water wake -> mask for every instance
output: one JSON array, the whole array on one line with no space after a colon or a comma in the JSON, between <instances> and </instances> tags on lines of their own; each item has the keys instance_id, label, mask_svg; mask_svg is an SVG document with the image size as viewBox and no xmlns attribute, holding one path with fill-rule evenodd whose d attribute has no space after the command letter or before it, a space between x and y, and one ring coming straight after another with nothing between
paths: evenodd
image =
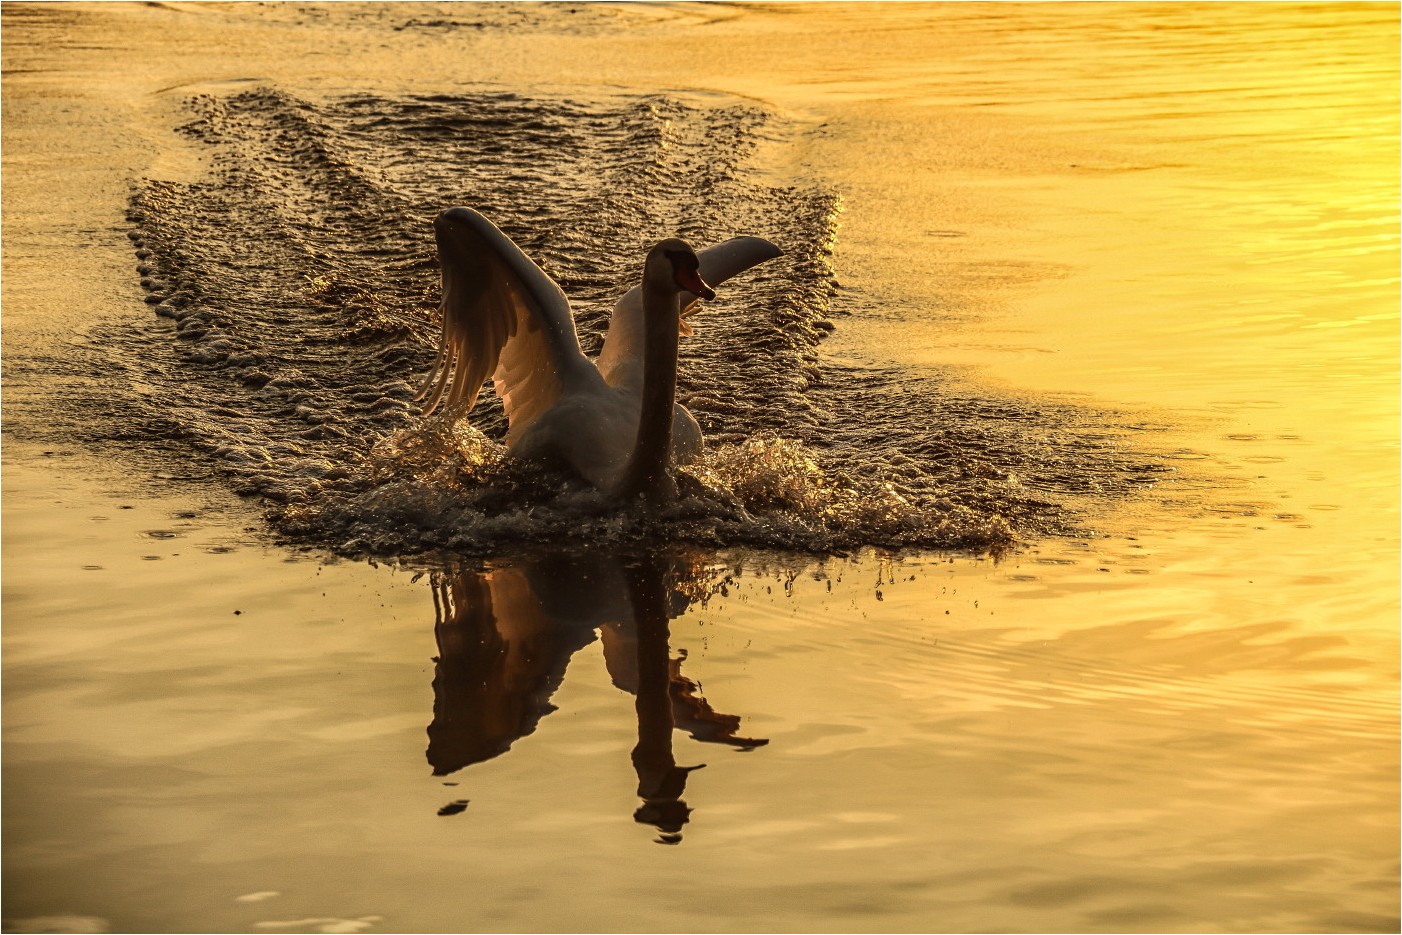
<instances>
[{"instance_id":1,"label":"water wake","mask_svg":"<svg viewBox=\"0 0 1402 935\"><path fill-rule=\"evenodd\" d=\"M349 553L398 554L437 549L484 553L526 542L612 541L651 537L825 551L868 545L994 549L1021 535L1065 531L1072 523L1065 504L1086 492L1119 492L1153 479L1160 467L1122 454L1115 438L1087 430L1085 412L978 397L926 375L840 365L822 355L821 344L847 310L828 260L837 228L837 197L818 186L774 186L759 160L794 131L752 103L690 102L658 95L582 102L491 92L389 98L363 95L316 101L263 89L191 101L198 117L180 131L210 146L215 171L193 185L148 180L133 199L130 218L147 300L172 326L133 325L103 339L139 390L106 401L133 434L199 452L242 493L263 498L280 533ZM438 287L430 219L448 204L470 204L493 219L571 295L585 353L597 353L613 301L634 283L649 243L673 233L702 246L740 233L763 236L783 246L787 255L745 275L693 320L698 334L683 343L678 394L707 432L709 454L684 472L682 501L660 518L618 512L592 492L502 457L503 412L490 392L459 425L417 417L410 388L433 358Z\"/></svg>"}]
</instances>

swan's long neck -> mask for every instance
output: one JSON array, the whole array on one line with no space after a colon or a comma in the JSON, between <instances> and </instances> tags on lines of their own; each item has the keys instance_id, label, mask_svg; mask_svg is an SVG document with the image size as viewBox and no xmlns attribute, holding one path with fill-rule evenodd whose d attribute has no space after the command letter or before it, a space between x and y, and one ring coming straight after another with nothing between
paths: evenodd
<instances>
[{"instance_id":1,"label":"swan's long neck","mask_svg":"<svg viewBox=\"0 0 1402 935\"><path fill-rule=\"evenodd\" d=\"M639 495L650 502L663 502L676 498L675 482L667 470L671 455L677 370L679 303L678 290L648 278L643 284L644 332L644 372L641 411L635 445L618 491L619 496L630 499Z\"/></svg>"}]
</instances>

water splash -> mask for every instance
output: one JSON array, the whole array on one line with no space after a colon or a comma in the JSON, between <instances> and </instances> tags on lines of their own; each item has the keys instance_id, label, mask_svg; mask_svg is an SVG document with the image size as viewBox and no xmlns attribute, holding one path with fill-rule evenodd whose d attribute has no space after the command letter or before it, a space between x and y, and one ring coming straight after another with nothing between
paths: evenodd
<instances>
[{"instance_id":1,"label":"water splash","mask_svg":"<svg viewBox=\"0 0 1402 935\"><path fill-rule=\"evenodd\" d=\"M825 468L809 446L768 433L711 447L697 463L679 469L680 500L663 510L624 507L577 480L506 457L503 446L461 422L437 419L394 434L373 448L356 483L345 490L284 507L277 514L277 524L301 538L332 540L341 552L383 554L432 550L479 554L511 546L576 542L582 545L684 542L720 546L740 544L815 552L843 551L867 545L997 549L1014 541L1013 527L999 515L980 513L946 498L917 500L901 493L892 482L851 477Z\"/></svg>"}]
</instances>

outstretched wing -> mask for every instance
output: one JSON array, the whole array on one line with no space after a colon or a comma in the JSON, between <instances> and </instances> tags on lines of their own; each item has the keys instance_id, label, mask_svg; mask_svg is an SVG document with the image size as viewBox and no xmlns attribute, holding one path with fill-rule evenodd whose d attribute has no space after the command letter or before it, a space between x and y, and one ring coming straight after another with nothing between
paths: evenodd
<instances>
[{"instance_id":1,"label":"outstretched wing","mask_svg":"<svg viewBox=\"0 0 1402 935\"><path fill-rule=\"evenodd\" d=\"M644 327L641 286L635 286L621 297L615 307L603 348L597 362L599 370L608 384L615 387L627 382L641 379ZM740 236L698 251L701 278L713 287L762 262L782 255L782 250L762 237ZM684 316L698 300L696 296L684 291L680 296Z\"/></svg>"},{"instance_id":2,"label":"outstretched wing","mask_svg":"<svg viewBox=\"0 0 1402 935\"><path fill-rule=\"evenodd\" d=\"M415 397L422 401L425 416L444 404L463 414L473 406L487 377L491 375L509 420L509 438L514 437L565 394L580 386L599 383L599 374L581 352L568 300L555 282L484 216L468 208L457 207L442 212L434 222L443 282L442 329L436 362Z\"/></svg>"}]
</instances>

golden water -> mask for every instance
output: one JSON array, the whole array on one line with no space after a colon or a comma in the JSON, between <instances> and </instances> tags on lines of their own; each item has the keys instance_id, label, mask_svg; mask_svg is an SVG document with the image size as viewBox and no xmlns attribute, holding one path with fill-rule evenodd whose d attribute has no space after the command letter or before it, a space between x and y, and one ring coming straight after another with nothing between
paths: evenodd
<instances>
[{"instance_id":1,"label":"golden water","mask_svg":"<svg viewBox=\"0 0 1402 935\"><path fill-rule=\"evenodd\" d=\"M1397 930L1398 14L1395 5L907 5L893 6L628 6L527 13L514 29L473 28L474 7L5 6L4 915L10 930L506 931L519 930L1224 931ZM727 554L696 559L711 574L743 565L732 584L664 624L679 670L753 747L650 731L658 630L603 570L544 578L519 559L453 574L472 639L505 633L564 671L548 700L523 688L535 662L487 667L505 687L487 700L536 718L503 754L436 777L425 757L489 732L440 728L484 709L455 701L453 634L427 577L260 545L257 519L215 488L181 489L68 443L29 443L11 407L58 392L41 364L100 320L143 314L122 217L131 178L199 176L203 155L171 132L192 89L226 92L256 84L321 95L361 89L431 93L471 85L585 97L639 89L752 96L812 127L772 170L791 181L819 180L843 197L835 271L859 313L840 322L827 354L1120 411L1124 444L1163 452L1183 470L1140 500L1084 517L1099 536L1034 542L1001 561L938 555L830 560ZM634 820L649 767L669 755L688 774L681 830ZM497 613L463 601L490 592Z\"/></svg>"}]
</instances>

